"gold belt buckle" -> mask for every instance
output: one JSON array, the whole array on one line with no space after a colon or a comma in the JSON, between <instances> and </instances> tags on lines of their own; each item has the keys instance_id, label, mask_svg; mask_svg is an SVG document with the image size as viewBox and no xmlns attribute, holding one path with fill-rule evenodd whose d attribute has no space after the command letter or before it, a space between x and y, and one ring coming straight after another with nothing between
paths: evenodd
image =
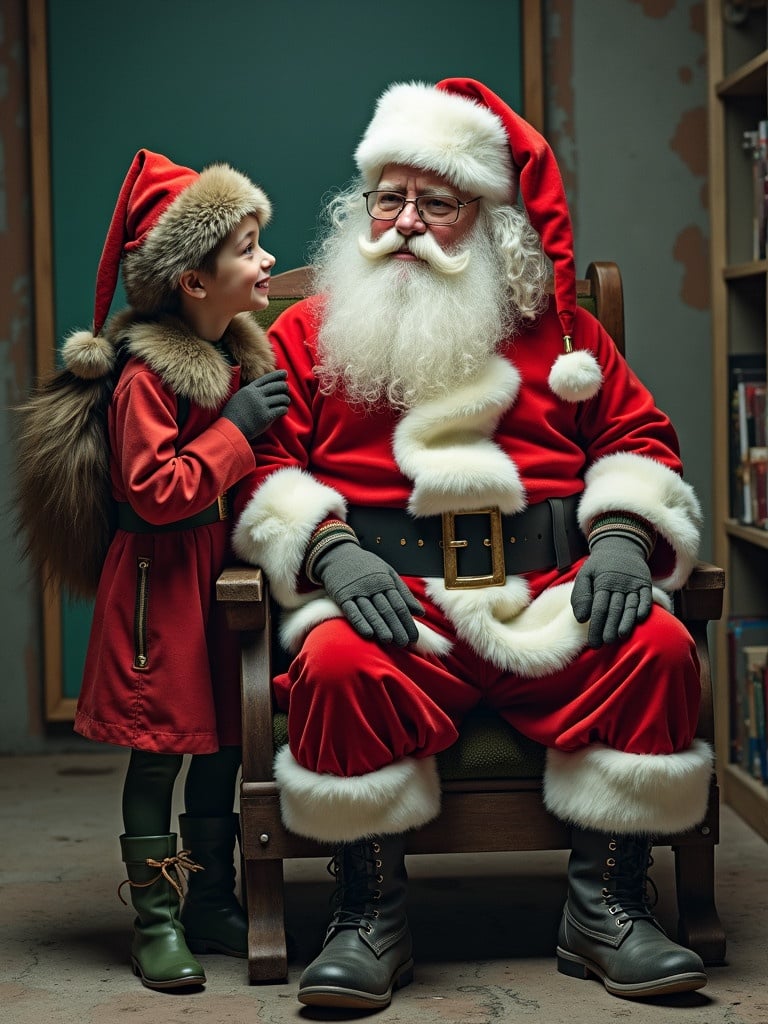
<instances>
[{"instance_id":1,"label":"gold belt buckle","mask_svg":"<svg viewBox=\"0 0 768 1024\"><path fill-rule=\"evenodd\" d=\"M218 512L219 516L219 521L223 521L229 519L229 500L228 493L225 493L217 497Z\"/></svg>"},{"instance_id":2,"label":"gold belt buckle","mask_svg":"<svg viewBox=\"0 0 768 1024\"><path fill-rule=\"evenodd\" d=\"M460 512L446 512L442 514L442 542L445 585L447 589L470 589L491 586L503 586L506 578L501 512L499 506L489 508ZM490 548L491 564L492 570L490 574L475 576L458 576L457 549L469 547L469 541L456 538L455 522L456 517L464 515L485 515L489 516L490 538L486 538L483 543Z\"/></svg>"}]
</instances>

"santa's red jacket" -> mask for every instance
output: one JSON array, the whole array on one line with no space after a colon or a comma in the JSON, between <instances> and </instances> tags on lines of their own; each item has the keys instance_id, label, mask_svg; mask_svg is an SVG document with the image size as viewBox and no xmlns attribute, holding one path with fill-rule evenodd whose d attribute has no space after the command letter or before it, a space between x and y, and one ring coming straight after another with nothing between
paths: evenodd
<instances>
[{"instance_id":1,"label":"santa's red jacket","mask_svg":"<svg viewBox=\"0 0 768 1024\"><path fill-rule=\"evenodd\" d=\"M656 602L670 606L669 592L683 585L697 557L701 509L692 488L682 479L678 443L673 427L594 316L578 308L575 333L581 348L591 350L602 370L602 386L592 399L575 403L556 397L548 383L549 370L562 350L562 330L553 309L499 347L479 374L459 388L402 413L388 408L352 408L341 393L322 394L314 371L321 300L313 298L295 304L280 317L270 333L278 364L288 370L292 407L259 443L257 466L240 493L234 547L241 557L266 569L274 596L283 608L282 639L295 651L315 624L342 613L323 591L309 586L301 568L312 531L327 517L346 517L348 508L363 506L407 510L416 521L450 511L496 507L509 516L552 498L578 497L578 527L584 534L597 513L620 510L632 512L653 524L658 538L650 560ZM440 575L412 582L420 599L432 605L424 619L447 618L462 642L499 669L530 678L547 676L571 663L586 646L586 627L575 620L569 603L573 580L581 560L566 568L516 573L508 567L504 585L473 589L448 589ZM712 752L696 749L684 771L697 807L706 801ZM439 655L446 642L420 621L419 645ZM656 757L653 765L660 771L665 758Z\"/></svg>"}]
</instances>

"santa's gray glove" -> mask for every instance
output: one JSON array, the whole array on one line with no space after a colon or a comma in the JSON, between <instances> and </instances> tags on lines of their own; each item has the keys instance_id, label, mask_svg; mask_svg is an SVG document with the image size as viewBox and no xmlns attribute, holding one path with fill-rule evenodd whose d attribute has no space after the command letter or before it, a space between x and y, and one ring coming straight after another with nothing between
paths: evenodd
<instances>
[{"instance_id":1,"label":"santa's gray glove","mask_svg":"<svg viewBox=\"0 0 768 1024\"><path fill-rule=\"evenodd\" d=\"M576 576L571 597L571 604L576 620L583 623L589 620L588 645L595 648L628 637L638 623L647 619L652 607L651 573L641 544L624 536L602 537L592 543L590 555Z\"/></svg>"},{"instance_id":2,"label":"santa's gray glove","mask_svg":"<svg viewBox=\"0 0 768 1024\"><path fill-rule=\"evenodd\" d=\"M227 402L221 412L221 416L228 419L243 433L247 440L252 440L264 432L276 418L286 413L290 403L287 380L287 372L283 370L275 370L256 379L236 392Z\"/></svg>"},{"instance_id":3,"label":"santa's gray glove","mask_svg":"<svg viewBox=\"0 0 768 1024\"><path fill-rule=\"evenodd\" d=\"M339 606L355 630L363 637L403 647L417 639L418 633L412 614L423 614L424 610L392 567L377 555L363 548L355 541L343 541L330 547L319 555L313 563L312 573L322 584L328 594Z\"/></svg>"}]
</instances>

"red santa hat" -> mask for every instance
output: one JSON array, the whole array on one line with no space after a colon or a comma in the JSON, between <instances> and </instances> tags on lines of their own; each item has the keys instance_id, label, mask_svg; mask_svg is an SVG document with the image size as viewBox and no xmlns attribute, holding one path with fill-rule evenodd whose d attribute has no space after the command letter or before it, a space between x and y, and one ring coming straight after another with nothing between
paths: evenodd
<instances>
[{"instance_id":1,"label":"red santa hat","mask_svg":"<svg viewBox=\"0 0 768 1024\"><path fill-rule=\"evenodd\" d=\"M242 174L225 164L214 164L199 172L176 164L162 155L143 149L136 153L120 190L99 263L96 280L93 332L79 331L68 338L62 350L65 366L80 377L95 378L107 374L115 361L111 343L101 335L113 299L121 263L126 295L131 306L142 314L153 314L170 308L183 271L200 267L206 257L249 213L255 216L262 227L271 219L271 204L265 193Z\"/></svg>"},{"instance_id":2,"label":"red santa hat","mask_svg":"<svg viewBox=\"0 0 768 1024\"><path fill-rule=\"evenodd\" d=\"M435 86L418 82L393 85L383 93L354 156L368 188L375 188L385 165L395 162L433 171L453 182L457 188L502 204L514 204L520 192L530 222L541 238L542 248L553 264L554 298L562 329L564 350L550 370L549 385L558 396L567 401L581 401L595 396L602 382L602 372L592 352L578 349L574 337L576 295L573 233L564 187L554 154L542 135L482 83L468 78L444 79Z\"/></svg>"}]
</instances>

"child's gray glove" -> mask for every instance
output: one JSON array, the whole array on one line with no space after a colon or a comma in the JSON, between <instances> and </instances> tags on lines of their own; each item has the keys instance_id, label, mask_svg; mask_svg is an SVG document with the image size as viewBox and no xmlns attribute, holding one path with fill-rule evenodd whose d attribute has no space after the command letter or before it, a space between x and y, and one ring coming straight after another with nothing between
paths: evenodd
<instances>
[{"instance_id":1,"label":"child's gray glove","mask_svg":"<svg viewBox=\"0 0 768 1024\"><path fill-rule=\"evenodd\" d=\"M314 563L313 574L322 584L328 594L339 606L355 630L363 637L403 647L418 638L417 628L411 613L422 614L424 610L391 566L377 555L361 547L354 541L343 541L332 546L318 556Z\"/></svg>"},{"instance_id":2,"label":"child's gray glove","mask_svg":"<svg viewBox=\"0 0 768 1024\"><path fill-rule=\"evenodd\" d=\"M571 604L576 620L582 623L589 620L588 645L593 648L628 637L638 623L647 619L652 607L651 573L641 545L626 537L613 535L601 538L593 543L590 554L576 577L571 597Z\"/></svg>"},{"instance_id":3,"label":"child's gray glove","mask_svg":"<svg viewBox=\"0 0 768 1024\"><path fill-rule=\"evenodd\" d=\"M252 440L267 430L274 420L287 412L290 402L287 380L287 372L283 370L276 370L263 375L237 391L227 402L221 412L221 416L228 419L243 433L247 440Z\"/></svg>"}]
</instances>

